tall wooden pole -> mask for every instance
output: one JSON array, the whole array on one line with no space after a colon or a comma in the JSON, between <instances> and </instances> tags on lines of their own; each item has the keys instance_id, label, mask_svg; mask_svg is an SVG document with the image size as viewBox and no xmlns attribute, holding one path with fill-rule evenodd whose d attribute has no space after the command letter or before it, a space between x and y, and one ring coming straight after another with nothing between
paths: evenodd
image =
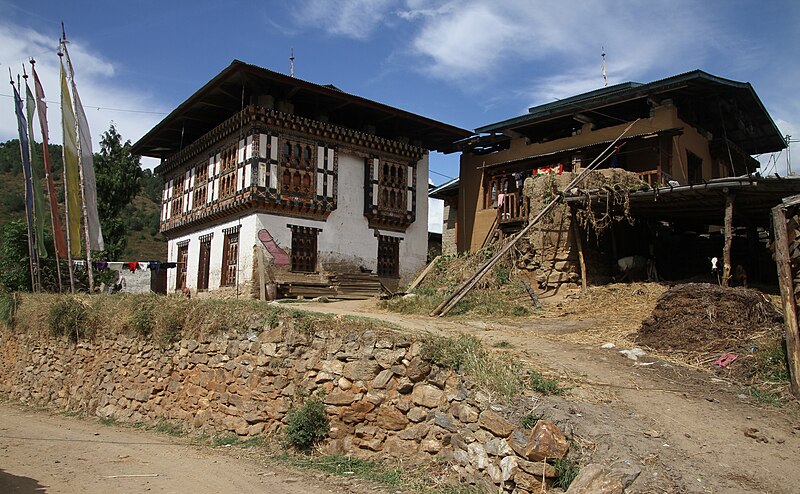
<instances>
[{"instance_id":1,"label":"tall wooden pole","mask_svg":"<svg viewBox=\"0 0 800 494\"><path fill-rule=\"evenodd\" d=\"M732 269L730 256L731 250L733 223L732 225L735 194L727 188L724 189L726 204L724 218L724 237L723 260L723 268L722 287L728 287L729 285Z\"/></svg>"},{"instance_id":2,"label":"tall wooden pole","mask_svg":"<svg viewBox=\"0 0 800 494\"><path fill-rule=\"evenodd\" d=\"M800 399L800 337L798 330L797 309L789 250L789 243L785 210L786 205L781 204L772 209L774 234L774 252L778 275L785 322L785 335L787 346L787 355L789 366L791 391L796 398Z\"/></svg>"},{"instance_id":3,"label":"tall wooden pole","mask_svg":"<svg viewBox=\"0 0 800 494\"><path fill-rule=\"evenodd\" d=\"M587 289L587 273L580 229L577 223L577 220L573 211L571 219L571 225L576 244L580 268L581 274L581 288L584 293Z\"/></svg>"}]
</instances>

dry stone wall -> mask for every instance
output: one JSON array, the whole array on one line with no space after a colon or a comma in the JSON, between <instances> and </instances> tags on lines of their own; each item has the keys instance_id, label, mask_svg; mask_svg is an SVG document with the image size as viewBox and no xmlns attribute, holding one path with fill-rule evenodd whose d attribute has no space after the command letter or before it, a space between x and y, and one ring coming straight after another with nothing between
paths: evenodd
<instances>
[{"instance_id":1,"label":"dry stone wall","mask_svg":"<svg viewBox=\"0 0 800 494\"><path fill-rule=\"evenodd\" d=\"M0 392L8 398L33 405L82 412L129 422L156 422L168 420L190 430L212 434L230 431L244 437L279 432L291 407L298 407L311 395L324 401L331 426L325 450L365 457L388 456L410 461L442 461L462 480L495 491L538 492L543 480L555 478L555 470L545 460L565 456L569 444L554 423L542 420L531 430L522 428L507 410L454 372L422 359L420 342L370 330L346 332L303 332L301 319L289 319L270 327L198 340L185 339L163 348L143 338L121 337L74 344L67 339L5 331L0 334Z\"/></svg>"}]
</instances>

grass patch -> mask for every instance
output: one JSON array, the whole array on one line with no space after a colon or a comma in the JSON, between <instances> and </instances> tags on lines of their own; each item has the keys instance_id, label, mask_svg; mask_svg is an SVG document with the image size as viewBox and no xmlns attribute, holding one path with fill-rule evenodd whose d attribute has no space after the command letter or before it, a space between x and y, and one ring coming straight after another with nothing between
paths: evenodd
<instances>
[{"instance_id":1,"label":"grass patch","mask_svg":"<svg viewBox=\"0 0 800 494\"><path fill-rule=\"evenodd\" d=\"M422 340L421 357L443 367L451 368L466 375L487 392L509 401L515 398L525 389L532 389L544 394L559 394L563 391L555 380L545 379L539 372L525 370L515 358L505 353L489 353L475 336L467 335L449 337L435 336L431 335Z\"/></svg>"},{"instance_id":2,"label":"grass patch","mask_svg":"<svg viewBox=\"0 0 800 494\"><path fill-rule=\"evenodd\" d=\"M62 415L66 417L70 417L72 418L81 416L81 414L80 412L68 410L63 412Z\"/></svg>"},{"instance_id":3,"label":"grass patch","mask_svg":"<svg viewBox=\"0 0 800 494\"><path fill-rule=\"evenodd\" d=\"M506 349L512 348L515 346L514 345L506 340L502 340L493 344L494 349L495 348Z\"/></svg>"},{"instance_id":4,"label":"grass patch","mask_svg":"<svg viewBox=\"0 0 800 494\"><path fill-rule=\"evenodd\" d=\"M329 429L329 423L323 402L316 399L309 399L301 408L293 408L288 411L286 419L286 425L283 430L285 440L287 444L302 451L309 451L313 446L326 437Z\"/></svg>"},{"instance_id":5,"label":"grass patch","mask_svg":"<svg viewBox=\"0 0 800 494\"><path fill-rule=\"evenodd\" d=\"M178 437L186 435L186 432L180 427L176 425L164 422L165 423L160 423L152 427L153 431L175 437Z\"/></svg>"},{"instance_id":6,"label":"grass patch","mask_svg":"<svg viewBox=\"0 0 800 494\"><path fill-rule=\"evenodd\" d=\"M317 457L294 455L285 453L277 457L280 461L290 466L306 469L316 470L343 477L356 477L386 486L394 486L405 485L403 472L398 469L389 467L383 463L364 460L342 455L330 455Z\"/></svg>"},{"instance_id":7,"label":"grass patch","mask_svg":"<svg viewBox=\"0 0 800 494\"><path fill-rule=\"evenodd\" d=\"M532 412L527 414L523 417L521 421L521 425L526 428L532 429L538 422L545 417L541 414L536 414Z\"/></svg>"},{"instance_id":8,"label":"grass patch","mask_svg":"<svg viewBox=\"0 0 800 494\"><path fill-rule=\"evenodd\" d=\"M767 390L763 390L756 387L751 387L747 391L751 398L760 403L772 406L780 406L782 403L781 396L777 393Z\"/></svg>"},{"instance_id":9,"label":"grass patch","mask_svg":"<svg viewBox=\"0 0 800 494\"><path fill-rule=\"evenodd\" d=\"M117 425L117 422L115 418L111 417L101 417L99 421L102 425L107 426L113 426Z\"/></svg>"},{"instance_id":10,"label":"grass patch","mask_svg":"<svg viewBox=\"0 0 800 494\"><path fill-rule=\"evenodd\" d=\"M91 319L90 306L84 301L77 297L71 296L63 296L50 306L48 314L48 322L51 333L55 336L66 336L75 341L82 339L88 339L94 337L94 330Z\"/></svg>"},{"instance_id":11,"label":"grass patch","mask_svg":"<svg viewBox=\"0 0 800 494\"><path fill-rule=\"evenodd\" d=\"M556 460L553 464L556 471L556 478L553 485L562 489L567 490L578 474L580 470L579 466L574 462L566 458Z\"/></svg>"},{"instance_id":12,"label":"grass patch","mask_svg":"<svg viewBox=\"0 0 800 494\"><path fill-rule=\"evenodd\" d=\"M0 322L4 323L9 327L14 327L14 319L19 301L19 295L15 292L10 291L0 284Z\"/></svg>"},{"instance_id":13,"label":"grass patch","mask_svg":"<svg viewBox=\"0 0 800 494\"><path fill-rule=\"evenodd\" d=\"M234 433L225 434L212 437L211 441L211 445L215 447L228 446L235 444L239 441L239 436Z\"/></svg>"},{"instance_id":14,"label":"grass patch","mask_svg":"<svg viewBox=\"0 0 800 494\"><path fill-rule=\"evenodd\" d=\"M562 394L565 390L565 388L560 387L557 380L545 378L541 373L532 370L529 375L530 388L545 395L557 395Z\"/></svg>"},{"instance_id":15,"label":"grass patch","mask_svg":"<svg viewBox=\"0 0 800 494\"><path fill-rule=\"evenodd\" d=\"M789 382L789 371L787 363L787 355L784 347L781 341L776 341L773 345L760 349L755 355L754 372L755 376L758 381L766 381L770 383L776 383L785 384Z\"/></svg>"}]
</instances>

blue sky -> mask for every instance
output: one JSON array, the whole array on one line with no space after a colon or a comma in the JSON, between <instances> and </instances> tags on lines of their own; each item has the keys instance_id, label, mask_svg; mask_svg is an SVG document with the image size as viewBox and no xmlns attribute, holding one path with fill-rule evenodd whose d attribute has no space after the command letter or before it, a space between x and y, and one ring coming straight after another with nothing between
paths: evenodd
<instances>
[{"instance_id":1,"label":"blue sky","mask_svg":"<svg viewBox=\"0 0 800 494\"><path fill-rule=\"evenodd\" d=\"M0 71L19 73L23 60L35 55L49 101L58 101L56 42L60 34L60 20L65 22L78 85L96 142L112 120L126 139L134 141L234 59L289 73L289 49L295 48L295 76L315 83L334 84L345 91L469 129L523 114L528 107L602 87L600 50L606 50L609 84L627 81L647 82L698 68L719 76L752 83L782 133L800 138L800 62L795 52L800 43L800 1L692 1L565 0L550 2L531 0L455 0L451 1L387 0L205 1L149 1L127 2L49 1L25 2L0 0ZM458 174L458 155L431 157L431 178L437 185ZM0 96L0 141L17 137L11 98ZM50 103L51 126L57 134L58 104ZM786 173L786 152L777 157L777 172ZM11 95L10 86L0 86L0 94ZM800 148L793 147L792 156L800 160Z\"/></svg>"}]
</instances>

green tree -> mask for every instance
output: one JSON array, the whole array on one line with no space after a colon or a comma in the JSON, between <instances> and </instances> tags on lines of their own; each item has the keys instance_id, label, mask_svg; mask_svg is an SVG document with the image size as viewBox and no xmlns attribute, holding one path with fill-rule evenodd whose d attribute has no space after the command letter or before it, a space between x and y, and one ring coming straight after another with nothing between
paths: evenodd
<instances>
[{"instance_id":1,"label":"green tree","mask_svg":"<svg viewBox=\"0 0 800 494\"><path fill-rule=\"evenodd\" d=\"M105 257L111 260L117 260L122 254L127 244L127 230L124 222L120 216L124 209L140 191L142 173L139 158L131 154L131 144L130 140L123 142L121 136L112 123L109 129L102 135L100 152L96 154L94 162L97 185L98 207L106 245Z\"/></svg>"},{"instance_id":2,"label":"green tree","mask_svg":"<svg viewBox=\"0 0 800 494\"><path fill-rule=\"evenodd\" d=\"M11 291L29 291L31 287L27 227L24 220L14 220L4 223L0 236L0 285ZM53 250L52 237L49 232L45 232L45 242L48 252L48 257L40 260L41 277L43 289L47 291L57 291L58 287L55 256Z\"/></svg>"},{"instance_id":3,"label":"green tree","mask_svg":"<svg viewBox=\"0 0 800 494\"><path fill-rule=\"evenodd\" d=\"M142 193L156 204L161 204L163 185L163 180L161 176L156 175L149 169L145 169L142 173L141 183L142 187Z\"/></svg>"}]
</instances>

